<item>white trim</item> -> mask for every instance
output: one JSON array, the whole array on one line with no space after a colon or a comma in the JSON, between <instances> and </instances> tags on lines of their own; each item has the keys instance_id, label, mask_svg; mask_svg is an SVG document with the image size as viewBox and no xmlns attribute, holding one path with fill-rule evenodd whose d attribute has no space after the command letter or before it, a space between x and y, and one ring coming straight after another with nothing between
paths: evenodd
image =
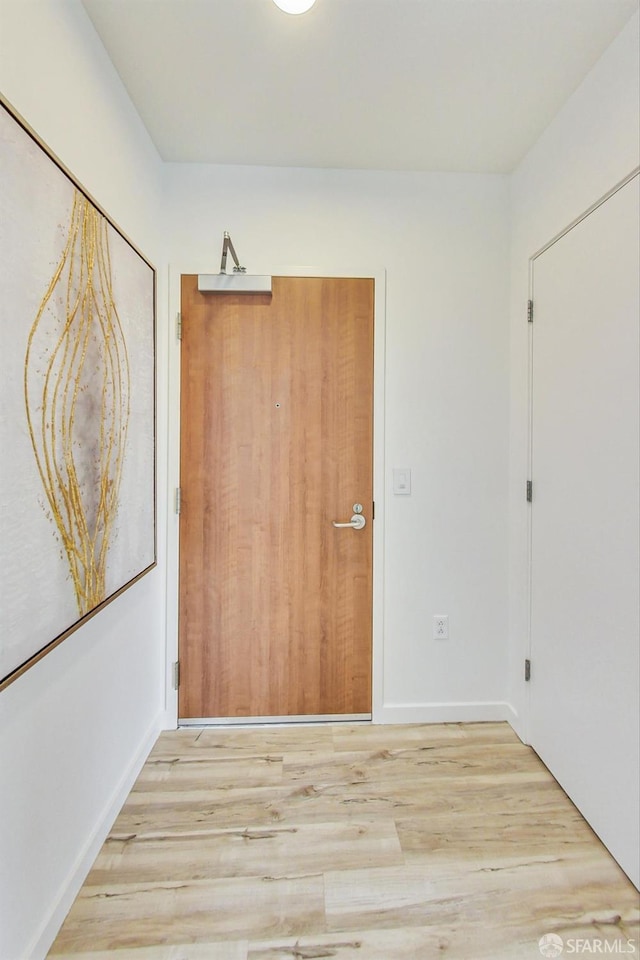
<instances>
[{"instance_id":1,"label":"white trim","mask_svg":"<svg viewBox=\"0 0 640 960\"><path fill-rule=\"evenodd\" d=\"M52 907L26 951L26 956L33 960L39 960L46 957L50 948L82 886L97 856L155 743L162 728L162 716L160 713L154 720L104 808L93 830L80 851L67 876L60 887Z\"/></svg>"},{"instance_id":2,"label":"white trim","mask_svg":"<svg viewBox=\"0 0 640 960\"><path fill-rule=\"evenodd\" d=\"M527 416L527 476L523 480L523 498L525 481L533 480L533 393L534 387L533 376L534 372L533 357L534 342L533 333L535 322L535 303L534 303L532 321L527 324L527 401L528 405ZM525 588L526 620L525 658L531 659L532 575L531 559L532 553L532 502L526 502L526 531L527 567ZM524 680L524 658L521 657L520 669L522 681L525 685L523 700L523 710L518 732L525 742L529 742L529 725L531 713L531 683ZM533 258L530 258L528 266L528 299L534 302L533 282Z\"/></svg>"},{"instance_id":3,"label":"white trim","mask_svg":"<svg viewBox=\"0 0 640 960\"><path fill-rule=\"evenodd\" d=\"M378 713L375 721L382 724L420 724L488 722L508 722L513 726L512 721L517 718L513 709L507 702L483 702L464 702L385 704Z\"/></svg>"},{"instance_id":4,"label":"white trim","mask_svg":"<svg viewBox=\"0 0 640 960\"><path fill-rule=\"evenodd\" d=\"M640 174L640 166L636 166L629 174L616 184L558 233L547 242L529 258L533 261L546 251L601 206L614 195Z\"/></svg>"},{"instance_id":5,"label":"white trim","mask_svg":"<svg viewBox=\"0 0 640 960\"><path fill-rule=\"evenodd\" d=\"M505 704L507 714L506 719L516 734L523 743L528 745L529 742L526 736L526 731L521 717L510 703Z\"/></svg>"},{"instance_id":6,"label":"white trim","mask_svg":"<svg viewBox=\"0 0 640 960\"><path fill-rule=\"evenodd\" d=\"M373 529L373 642L372 715L375 723L383 704L384 622L384 542L385 434L386 272L384 267L357 264L329 264L303 266L277 265L270 269L271 276L358 278L371 278L375 281L374 301L374 458L373 495L376 513ZM180 275L210 272L210 264L195 263L175 265L169 268L168 381L169 398L167 483L170 492L179 485L180 427L180 349L176 334L175 319L180 310ZM169 495L167 511L166 652L164 729L175 729L178 723L177 692L173 688L173 663L178 659L178 596L179 582L178 547L178 517L175 513L173 497Z\"/></svg>"}]
</instances>

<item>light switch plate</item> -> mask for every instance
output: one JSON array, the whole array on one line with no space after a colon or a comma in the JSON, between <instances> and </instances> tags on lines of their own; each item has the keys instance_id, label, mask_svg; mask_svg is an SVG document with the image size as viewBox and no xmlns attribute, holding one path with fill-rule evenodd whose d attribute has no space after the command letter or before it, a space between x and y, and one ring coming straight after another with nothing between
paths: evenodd
<instances>
[{"instance_id":1,"label":"light switch plate","mask_svg":"<svg viewBox=\"0 0 640 960\"><path fill-rule=\"evenodd\" d=\"M406 496L411 495L411 468L393 468L393 491L394 495L402 495Z\"/></svg>"}]
</instances>

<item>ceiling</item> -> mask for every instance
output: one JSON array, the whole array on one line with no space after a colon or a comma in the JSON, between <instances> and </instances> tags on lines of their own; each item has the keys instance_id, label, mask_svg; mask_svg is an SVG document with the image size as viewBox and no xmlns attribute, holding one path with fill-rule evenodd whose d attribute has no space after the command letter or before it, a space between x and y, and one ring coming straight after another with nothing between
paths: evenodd
<instances>
[{"instance_id":1,"label":"ceiling","mask_svg":"<svg viewBox=\"0 0 640 960\"><path fill-rule=\"evenodd\" d=\"M82 0L85 7L162 158L167 161L429 171L511 172L638 7L638 0L318 0L309 13L297 17L284 14L269 0Z\"/></svg>"}]
</instances>

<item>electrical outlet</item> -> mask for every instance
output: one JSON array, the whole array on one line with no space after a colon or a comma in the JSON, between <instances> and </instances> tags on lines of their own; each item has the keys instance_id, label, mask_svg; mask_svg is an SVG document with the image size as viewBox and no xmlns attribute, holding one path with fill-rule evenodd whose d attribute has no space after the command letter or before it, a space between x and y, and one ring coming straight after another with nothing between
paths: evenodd
<instances>
[{"instance_id":1,"label":"electrical outlet","mask_svg":"<svg viewBox=\"0 0 640 960\"><path fill-rule=\"evenodd\" d=\"M433 639L440 640L447 640L449 637L449 628L448 615L433 615Z\"/></svg>"}]
</instances>

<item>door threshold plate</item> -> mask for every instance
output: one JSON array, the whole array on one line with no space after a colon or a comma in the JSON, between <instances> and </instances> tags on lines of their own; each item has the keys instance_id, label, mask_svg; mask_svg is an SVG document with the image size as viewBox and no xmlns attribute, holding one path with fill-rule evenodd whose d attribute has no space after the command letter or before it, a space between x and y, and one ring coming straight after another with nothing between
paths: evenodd
<instances>
[{"instance_id":1,"label":"door threshold plate","mask_svg":"<svg viewBox=\"0 0 640 960\"><path fill-rule=\"evenodd\" d=\"M331 723L341 722L350 723L364 721L371 721L372 717L370 713L355 714L311 715L278 716L210 718L194 718L178 719L178 727L184 727L193 726L198 727L209 726L252 725L275 725Z\"/></svg>"}]
</instances>

